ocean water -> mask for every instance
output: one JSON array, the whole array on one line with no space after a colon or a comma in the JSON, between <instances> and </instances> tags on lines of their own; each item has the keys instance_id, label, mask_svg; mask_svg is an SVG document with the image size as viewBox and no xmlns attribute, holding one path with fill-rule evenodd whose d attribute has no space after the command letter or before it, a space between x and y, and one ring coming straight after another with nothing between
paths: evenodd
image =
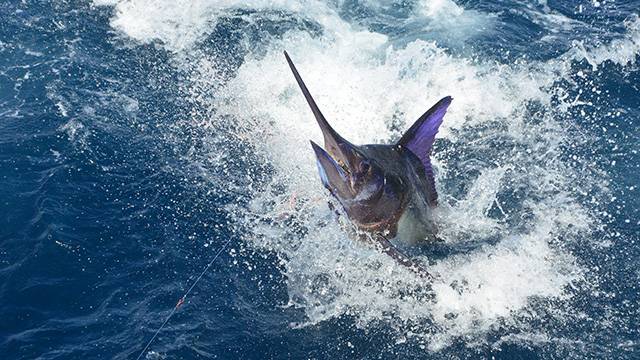
<instances>
[{"instance_id":1,"label":"ocean water","mask_svg":"<svg viewBox=\"0 0 640 360\"><path fill-rule=\"evenodd\" d=\"M17 1L0 1L0 359L135 359L215 253L224 250L141 358L148 359L476 359L640 359L640 1L457 1L171 0ZM436 214L443 243L417 245L410 253L439 277L429 289L423 281L385 257L351 240L326 205L330 198L320 184L308 140L321 141L320 132L283 58L287 49L328 120L353 143L392 143L421 113L446 94L454 98L435 145L433 156L441 205Z\"/></svg>"}]
</instances>

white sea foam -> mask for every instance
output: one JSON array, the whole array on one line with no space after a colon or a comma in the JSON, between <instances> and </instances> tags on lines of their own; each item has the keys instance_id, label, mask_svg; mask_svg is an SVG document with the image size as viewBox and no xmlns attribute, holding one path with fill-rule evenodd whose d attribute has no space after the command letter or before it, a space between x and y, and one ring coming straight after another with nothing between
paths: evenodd
<instances>
[{"instance_id":1,"label":"white sea foam","mask_svg":"<svg viewBox=\"0 0 640 360\"><path fill-rule=\"evenodd\" d=\"M155 1L96 2L117 7L112 26L138 42L161 41L172 52L194 47L230 9L280 10L308 18L321 25L324 32L319 38L294 29L265 45L265 52L246 54L244 64L228 79L223 77L214 58L202 54L190 59L191 77L186 84L195 109L189 126L233 127L233 134L267 160L275 171L269 184L260 184L249 207L230 207L239 222L247 224L245 238L251 246L278 254L288 282L289 306L303 308L309 320L303 326L350 314L361 328L382 321L398 328L399 338L411 337L426 343L434 352L460 337L475 343L499 323L517 327L521 320L517 315L528 307L532 298L564 298L568 287L583 276L575 257L556 243L558 238L572 241L590 232L590 212L572 197L575 175L561 159L560 147L566 134L554 115L568 107L551 108L552 86L559 76L567 75L569 58L542 63L517 63L509 66L455 56L433 42L416 40L399 49L389 45L386 36L346 23L332 7L316 1L186 2ZM437 215L446 244L455 247L472 241L480 245L433 262L429 268L440 278L432 285L436 296L432 300L419 279L384 256L349 239L326 205L327 196L319 182L308 140L322 141L320 132L281 54L287 49L325 115L340 134L355 143L392 142L418 115L444 95L455 98L438 137L477 154L477 174L465 174L467 162L434 154L442 203ZM414 16L433 17L462 16L464 9L447 0L419 5ZM591 51L591 58L600 63L606 59L631 59L627 46L611 44L609 48ZM458 176L464 176L469 184L462 197L447 192L447 184ZM505 210L499 201L502 192L517 192L519 207ZM292 219L308 231L298 235L281 223L283 218ZM532 123L528 105L539 104L547 110ZM500 137L508 146L494 147L489 140ZM637 21L631 23L629 32L637 31ZM627 39L637 46L637 33ZM217 149L213 162L221 156ZM233 185L236 179L223 179Z\"/></svg>"},{"instance_id":2,"label":"white sea foam","mask_svg":"<svg viewBox=\"0 0 640 360\"><path fill-rule=\"evenodd\" d=\"M598 46L592 46L586 45L581 41L574 41L572 50L565 55L577 60L585 59L595 69L607 60L623 66L635 63L638 55L640 55L640 17L636 16L626 20L624 24L627 31L624 37L619 39L614 40L610 43Z\"/></svg>"},{"instance_id":3,"label":"white sea foam","mask_svg":"<svg viewBox=\"0 0 640 360\"><path fill-rule=\"evenodd\" d=\"M218 19L230 15L234 10L243 9L249 9L253 11L268 10L285 11L312 19L323 27L340 36L332 40L337 41L344 41L350 43L344 45L358 46L363 45L364 40L368 40L372 37L382 37L377 34L366 34L364 38L360 36L361 31L352 28L350 24L342 21L333 8L326 5L322 1L260 0L239 1L235 0L212 1L200 0L136 0L132 1L122 0L98 0L93 3L100 6L109 5L115 6L117 15L111 20L111 25L128 36L142 43L161 41L170 51L178 51L188 49L214 28Z\"/></svg>"}]
</instances>

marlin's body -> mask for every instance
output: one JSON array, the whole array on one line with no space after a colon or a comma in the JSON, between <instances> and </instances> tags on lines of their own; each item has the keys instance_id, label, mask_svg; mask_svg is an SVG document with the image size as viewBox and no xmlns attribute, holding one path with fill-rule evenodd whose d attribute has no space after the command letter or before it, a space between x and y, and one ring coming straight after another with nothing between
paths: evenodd
<instances>
[{"instance_id":1,"label":"marlin's body","mask_svg":"<svg viewBox=\"0 0 640 360\"><path fill-rule=\"evenodd\" d=\"M405 187L401 201L401 205L394 213L383 212L377 222L371 223L357 223L359 229L374 233L380 233L390 238L396 237L400 240L411 243L422 239L426 239L435 233L435 228L431 220L431 207L424 191L429 185L425 178L422 164L411 152L404 147L395 145L374 145L358 146L359 151L367 158L374 159L380 167L388 174L393 174ZM360 206L365 207L364 211L375 211L375 209L384 209L384 206L372 206L371 202L366 202Z\"/></svg>"},{"instance_id":2,"label":"marlin's body","mask_svg":"<svg viewBox=\"0 0 640 360\"><path fill-rule=\"evenodd\" d=\"M424 114L413 124L395 145L381 145L377 144L356 146L341 137L328 123L319 109L287 53L285 52L286 59L323 133L325 150L313 142L311 143L316 155L318 168L323 184L339 202L350 220L358 230L368 234L377 247L400 263L413 269L424 275L430 275L392 245L389 239L395 238L406 243L414 243L421 240L430 240L435 238L436 228L432 218L432 209L437 206L437 196L434 177L429 155L437 132L447 108L451 102L451 97L443 98Z\"/></svg>"}]
</instances>

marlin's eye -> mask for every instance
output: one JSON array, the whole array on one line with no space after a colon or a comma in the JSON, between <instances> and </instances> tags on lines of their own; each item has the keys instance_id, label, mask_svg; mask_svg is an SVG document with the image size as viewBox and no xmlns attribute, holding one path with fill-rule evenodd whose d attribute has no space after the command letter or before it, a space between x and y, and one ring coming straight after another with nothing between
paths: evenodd
<instances>
[{"instance_id":1,"label":"marlin's eye","mask_svg":"<svg viewBox=\"0 0 640 360\"><path fill-rule=\"evenodd\" d=\"M338 160L336 161L339 166L346 172L347 172L348 174L349 170L346 164L341 160Z\"/></svg>"}]
</instances>

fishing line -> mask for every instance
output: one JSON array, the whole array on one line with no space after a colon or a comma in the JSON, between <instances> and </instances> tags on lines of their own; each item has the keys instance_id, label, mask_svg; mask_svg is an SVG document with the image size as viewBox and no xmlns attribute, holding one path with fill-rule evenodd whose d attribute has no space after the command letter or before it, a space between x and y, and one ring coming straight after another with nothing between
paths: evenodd
<instances>
[{"instance_id":1,"label":"fishing line","mask_svg":"<svg viewBox=\"0 0 640 360\"><path fill-rule=\"evenodd\" d=\"M145 347L135 360L139 360L142 356L144 354L160 332L176 312L184 303L187 297L197 284L219 256L226 248L231 241L230 237L222 246L215 255L198 277L184 294L178 301L174 307L171 312L162 324L156 331L153 336L148 342Z\"/></svg>"}]
</instances>

